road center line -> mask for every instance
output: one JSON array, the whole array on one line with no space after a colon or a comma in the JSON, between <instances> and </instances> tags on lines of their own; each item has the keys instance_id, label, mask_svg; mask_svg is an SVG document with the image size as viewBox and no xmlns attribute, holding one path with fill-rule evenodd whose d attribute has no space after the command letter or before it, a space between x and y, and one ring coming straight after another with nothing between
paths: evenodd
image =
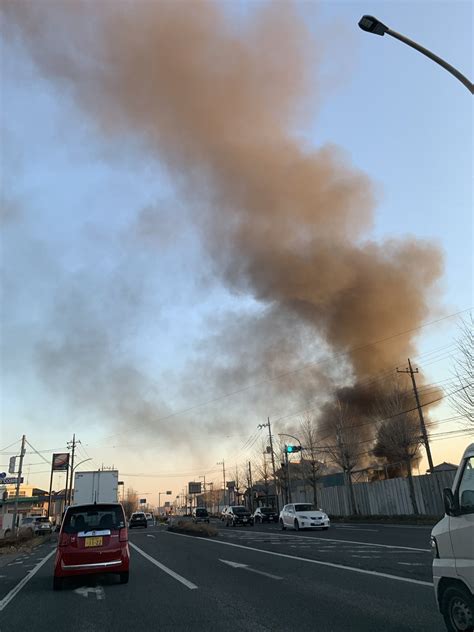
<instances>
[{"instance_id":1,"label":"road center line","mask_svg":"<svg viewBox=\"0 0 474 632\"><path fill-rule=\"evenodd\" d=\"M0 602L0 613L16 595L36 573L56 551L54 550L47 555L32 569L28 573L4 598Z\"/></svg>"},{"instance_id":2,"label":"road center line","mask_svg":"<svg viewBox=\"0 0 474 632\"><path fill-rule=\"evenodd\" d=\"M209 538L199 538L201 541L239 548L284 558L335 568L373 576L381 577L398 581L426 586L433 588L433 583L384 573L334 563L317 560L261 549L228 542L212 540ZM173 536L189 538L196 540L198 539L192 536L170 532L166 532Z\"/></svg>"},{"instance_id":3,"label":"road center line","mask_svg":"<svg viewBox=\"0 0 474 632\"><path fill-rule=\"evenodd\" d=\"M149 561L156 566L175 579L184 585L191 590L197 589L199 587L172 570L167 567L161 563L131 542L129 542L129 546L134 549Z\"/></svg>"}]
</instances>

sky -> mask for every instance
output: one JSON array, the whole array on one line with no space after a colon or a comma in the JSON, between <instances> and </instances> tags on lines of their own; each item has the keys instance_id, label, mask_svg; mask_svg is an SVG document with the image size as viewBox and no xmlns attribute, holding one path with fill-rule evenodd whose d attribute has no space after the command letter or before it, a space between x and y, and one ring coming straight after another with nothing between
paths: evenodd
<instances>
[{"instance_id":1,"label":"sky","mask_svg":"<svg viewBox=\"0 0 474 632\"><path fill-rule=\"evenodd\" d=\"M135 11L110 11L111 4L41 3L43 16L32 2L4 3L1 51L2 164L0 470L4 470L23 433L29 441L25 461L28 483L47 488L51 453L63 451L74 432L80 441L78 460L91 459L78 468L116 466L124 483L155 504L159 490L179 495L187 482L204 476L220 485L222 459L231 473L261 450L266 430L256 428L270 417L275 433L296 433L304 410L316 416L338 387L379 384L412 357L427 395L436 387L452 391L459 323L472 306L472 100L466 88L434 63L390 37L377 37L358 30L357 23L363 13L375 15L392 28L416 40L472 78L472 5L468 2L422 2L216 3L138 3ZM442 435L463 428L447 397L429 411L434 461L458 462L470 436Z\"/></svg>"}]
</instances>

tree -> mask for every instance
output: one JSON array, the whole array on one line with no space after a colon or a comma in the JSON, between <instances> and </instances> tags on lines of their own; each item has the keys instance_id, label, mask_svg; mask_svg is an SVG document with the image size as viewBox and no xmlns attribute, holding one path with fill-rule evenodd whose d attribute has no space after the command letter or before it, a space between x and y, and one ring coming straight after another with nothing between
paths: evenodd
<instances>
[{"instance_id":1,"label":"tree","mask_svg":"<svg viewBox=\"0 0 474 632\"><path fill-rule=\"evenodd\" d=\"M122 501L122 505L124 509L126 516L130 516L137 508L138 498L137 493L131 488L127 488L127 494L126 498Z\"/></svg>"},{"instance_id":2,"label":"tree","mask_svg":"<svg viewBox=\"0 0 474 632\"><path fill-rule=\"evenodd\" d=\"M358 514L352 481L352 472L359 463L362 450L360 444L360 434L358 431L358 420L351 413L348 403L344 402L337 398L330 410L326 409L324 422L322 430L327 435L324 442L324 452L329 455L330 459L343 470L345 482L349 491L351 511L353 515Z\"/></svg>"},{"instance_id":3,"label":"tree","mask_svg":"<svg viewBox=\"0 0 474 632\"><path fill-rule=\"evenodd\" d=\"M317 484L320 477L323 464L321 460L322 453L320 443L318 436L318 429L313 418L308 414L300 421L300 432L302 439L302 443L304 447L301 461L303 477L310 483L312 491L314 506L318 506Z\"/></svg>"},{"instance_id":4,"label":"tree","mask_svg":"<svg viewBox=\"0 0 474 632\"><path fill-rule=\"evenodd\" d=\"M455 361L455 374L457 385L456 392L450 398L453 405L457 411L466 421L470 425L474 424L474 319L472 311L467 319L462 321L460 327L461 335L456 341L459 354Z\"/></svg>"},{"instance_id":5,"label":"tree","mask_svg":"<svg viewBox=\"0 0 474 632\"><path fill-rule=\"evenodd\" d=\"M417 414L413 409L412 394L408 391L403 391L401 386L397 383L393 383L383 399L378 402L375 413L376 433L373 451L374 456L385 459L386 462L395 464L404 463L408 479L410 496L414 514L419 514L416 499L412 471L413 462L420 458L420 446L422 441Z\"/></svg>"},{"instance_id":6,"label":"tree","mask_svg":"<svg viewBox=\"0 0 474 632\"><path fill-rule=\"evenodd\" d=\"M262 482L264 487L266 500L266 504L268 505L269 499L270 482L272 478L271 467L268 461L271 455L268 454L266 448L266 442L262 442L259 451L259 455L255 463L254 468L258 482Z\"/></svg>"}]
</instances>

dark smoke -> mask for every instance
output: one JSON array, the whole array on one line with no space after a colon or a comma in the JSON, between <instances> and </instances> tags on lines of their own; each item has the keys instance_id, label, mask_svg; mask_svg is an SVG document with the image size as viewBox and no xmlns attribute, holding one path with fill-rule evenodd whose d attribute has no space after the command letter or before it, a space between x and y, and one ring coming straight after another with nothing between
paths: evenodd
<instances>
[{"instance_id":1,"label":"dark smoke","mask_svg":"<svg viewBox=\"0 0 474 632\"><path fill-rule=\"evenodd\" d=\"M96 123L102 135L117 138L134 134L167 165L193 213L193 218L214 263L214 271L235 294L246 294L271 307L260 330L259 345L254 345L255 324L250 318L225 344L241 343L234 355L234 370L222 367L223 385L250 383L265 364L278 372L307 349L302 341L308 334L327 343L334 352L349 351L352 386L343 393L345 400L370 408L375 393L362 387L364 380L414 352L414 335L396 338L362 351L350 351L354 347L417 327L427 317L442 267L440 251L431 244L414 239L390 239L380 244L368 240L375 204L373 187L369 178L354 167L341 149L332 145L308 147L294 131L309 108L316 109L324 96L314 71L325 55L291 4L270 4L253 11L251 19L231 20L220 3L141 2L137 3L37 3L17 1L5 4L10 28L14 23L42 72L63 86ZM276 342L274 333L285 322L292 326L287 338L296 337L294 345ZM295 381L286 385L289 393L302 386L306 400L312 384ZM267 359L262 351L271 340L271 353ZM245 345L247 357L242 361L241 345Z\"/></svg>"}]
</instances>

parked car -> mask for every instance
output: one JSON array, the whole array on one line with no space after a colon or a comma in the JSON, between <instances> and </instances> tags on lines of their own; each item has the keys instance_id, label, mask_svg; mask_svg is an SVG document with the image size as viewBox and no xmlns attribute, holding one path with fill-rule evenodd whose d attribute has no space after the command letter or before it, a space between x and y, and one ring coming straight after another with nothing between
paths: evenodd
<instances>
[{"instance_id":1,"label":"parked car","mask_svg":"<svg viewBox=\"0 0 474 632\"><path fill-rule=\"evenodd\" d=\"M144 512L134 512L131 516L129 523L129 529L130 529L138 527L142 527L147 528L148 524L146 516Z\"/></svg>"},{"instance_id":2,"label":"parked car","mask_svg":"<svg viewBox=\"0 0 474 632\"><path fill-rule=\"evenodd\" d=\"M210 519L209 514L207 509L203 507L198 507L193 509L192 514L192 520L194 523L203 522L209 523Z\"/></svg>"},{"instance_id":3,"label":"parked car","mask_svg":"<svg viewBox=\"0 0 474 632\"><path fill-rule=\"evenodd\" d=\"M269 507L258 507L255 511L253 515L253 520L255 524L261 523L274 522L278 522L278 515L277 511L273 508Z\"/></svg>"},{"instance_id":4,"label":"parked car","mask_svg":"<svg viewBox=\"0 0 474 632\"><path fill-rule=\"evenodd\" d=\"M326 513L310 504L302 503L286 504L280 513L279 520L281 529L292 528L296 530L308 528L320 528L324 530L328 529L330 525L329 519Z\"/></svg>"},{"instance_id":5,"label":"parked car","mask_svg":"<svg viewBox=\"0 0 474 632\"><path fill-rule=\"evenodd\" d=\"M75 505L67 508L60 531L55 561L53 586L54 590L61 590L65 577L96 573L119 573L120 583L127 583L129 578L129 564L130 558L126 522L122 505L118 503L101 503L99 504Z\"/></svg>"},{"instance_id":6,"label":"parked car","mask_svg":"<svg viewBox=\"0 0 474 632\"><path fill-rule=\"evenodd\" d=\"M20 529L30 529L34 535L47 535L52 533L53 529L52 523L48 517L34 516L29 517L24 517L20 525Z\"/></svg>"},{"instance_id":7,"label":"parked car","mask_svg":"<svg viewBox=\"0 0 474 632\"><path fill-rule=\"evenodd\" d=\"M150 513L145 513L145 515L147 522L148 525L154 525L154 518L152 514Z\"/></svg>"},{"instance_id":8,"label":"parked car","mask_svg":"<svg viewBox=\"0 0 474 632\"><path fill-rule=\"evenodd\" d=\"M245 506L229 506L226 512L225 517L225 523L227 527L231 525L234 527L240 524L244 526L249 525L253 525L253 519L251 514L249 510L247 510Z\"/></svg>"},{"instance_id":9,"label":"parked car","mask_svg":"<svg viewBox=\"0 0 474 632\"><path fill-rule=\"evenodd\" d=\"M433 554L433 576L435 593L439 608L449 632L474 630L474 442L465 451L454 480L452 488L444 489L445 516L434 527L431 534L431 542Z\"/></svg>"}]
</instances>

